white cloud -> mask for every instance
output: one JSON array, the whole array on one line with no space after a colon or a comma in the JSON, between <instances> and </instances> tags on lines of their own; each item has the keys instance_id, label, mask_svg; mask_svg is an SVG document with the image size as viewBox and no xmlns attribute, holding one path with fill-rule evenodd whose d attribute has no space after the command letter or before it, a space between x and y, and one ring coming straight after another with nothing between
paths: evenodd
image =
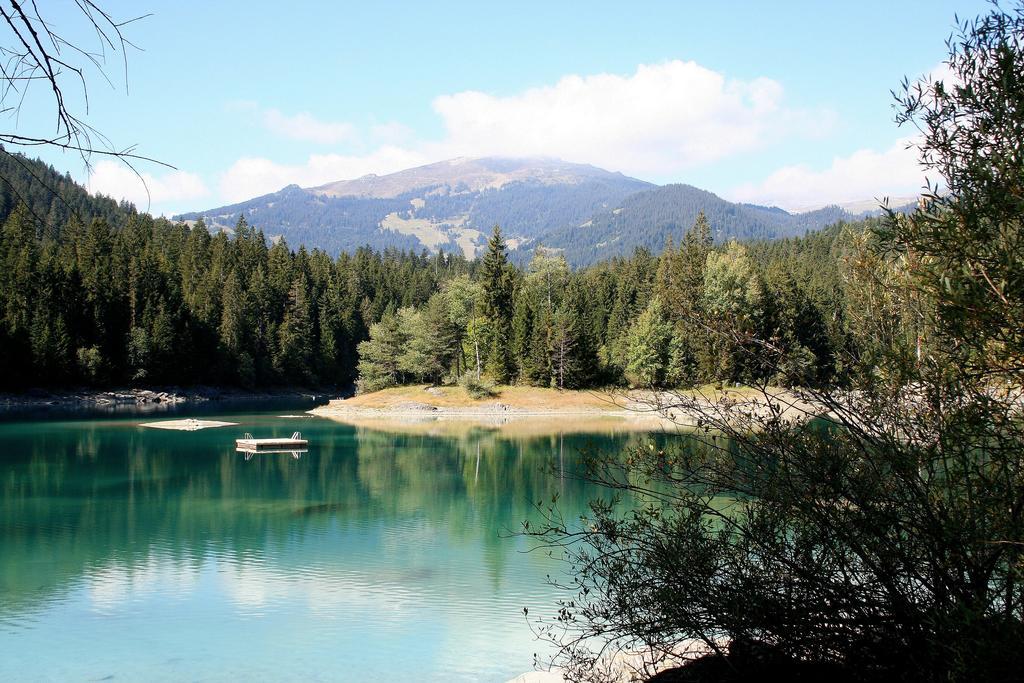
<instances>
[{"instance_id":1,"label":"white cloud","mask_svg":"<svg viewBox=\"0 0 1024 683\"><path fill-rule=\"evenodd\" d=\"M346 122L329 122L319 120L307 112L302 112L292 115L286 115L276 109L268 109L262 113L262 119L264 126L273 132L290 139L306 141L322 144L336 144L341 142L352 141L357 138L357 130L353 124Z\"/></svg>"},{"instance_id":2,"label":"white cloud","mask_svg":"<svg viewBox=\"0 0 1024 683\"><path fill-rule=\"evenodd\" d=\"M399 122L393 121L360 126L348 121L324 121L308 112L288 114L274 108L263 109L257 102L246 100L231 100L224 105L226 111L243 115L274 134L288 139L309 142L322 145L336 145L344 143L355 143L396 144L409 142L414 136L414 130Z\"/></svg>"},{"instance_id":3,"label":"white cloud","mask_svg":"<svg viewBox=\"0 0 1024 683\"><path fill-rule=\"evenodd\" d=\"M566 75L556 83L505 97L470 90L435 98L432 105L446 132L440 140L417 140L410 129L395 121L363 128L347 122L323 122L306 113L288 115L244 101L231 105L256 116L267 128L286 137L325 144L353 143L357 153L311 155L304 164L289 165L258 157L239 158L221 177L219 185L222 202L229 203L276 191L291 183L306 187L372 173L385 174L413 166L459 156L546 156L587 163L643 177L665 176L795 137L814 137L830 130L836 117L829 111L806 111L785 106L782 84L768 78L736 80L692 62L676 61L638 66L633 74Z\"/></svg>"},{"instance_id":4,"label":"white cloud","mask_svg":"<svg viewBox=\"0 0 1024 683\"><path fill-rule=\"evenodd\" d=\"M304 164L296 165L280 164L264 158L242 158L235 162L220 178L219 189L222 200L228 203L234 203L279 190L289 184L297 184L303 187L316 186L338 180L354 178L370 173L385 174L427 163L426 159L417 152L393 146L384 146L366 155L347 155L333 154L311 155Z\"/></svg>"},{"instance_id":5,"label":"white cloud","mask_svg":"<svg viewBox=\"0 0 1024 683\"><path fill-rule=\"evenodd\" d=\"M107 160L96 163L88 180L87 186L90 192L107 195L118 200L127 200L133 203L142 211L149 210L151 206L196 200L208 196L210 192L198 175L180 170L174 170L158 175L145 172L138 175L125 165L116 161Z\"/></svg>"},{"instance_id":6,"label":"white cloud","mask_svg":"<svg viewBox=\"0 0 1024 683\"><path fill-rule=\"evenodd\" d=\"M925 172L919 163L917 149L907 147L913 138L902 138L884 151L861 149L846 157L835 157L828 168L816 170L804 165L787 166L774 171L763 182L741 185L726 195L735 200L775 205L789 209L796 209L828 203L841 203L875 198L916 195L924 185Z\"/></svg>"},{"instance_id":7,"label":"white cloud","mask_svg":"<svg viewBox=\"0 0 1024 683\"><path fill-rule=\"evenodd\" d=\"M811 132L832 122L832 115L813 115L783 107L783 87L773 79L733 80L693 62L674 61L652 65L640 65L633 75L566 76L553 85L531 89L503 98L472 90L436 98L433 105L447 129L447 139L440 145L454 155L543 155L590 163L635 174L662 174L689 168L762 146L784 134Z\"/></svg>"}]
</instances>

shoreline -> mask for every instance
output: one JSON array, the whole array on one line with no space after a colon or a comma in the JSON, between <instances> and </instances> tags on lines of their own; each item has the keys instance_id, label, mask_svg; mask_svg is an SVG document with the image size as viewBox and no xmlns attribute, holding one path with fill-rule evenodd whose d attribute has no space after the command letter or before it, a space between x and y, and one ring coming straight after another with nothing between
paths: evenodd
<instances>
[{"instance_id":1,"label":"shoreline","mask_svg":"<svg viewBox=\"0 0 1024 683\"><path fill-rule=\"evenodd\" d=\"M582 390L578 391L516 386L499 386L492 397L477 399L470 398L461 387L414 385L393 388L333 401L306 412L313 415L357 427L435 434L458 432L467 428L480 428L520 434L535 433L609 431L654 431L683 427L678 421L674 423L653 411L643 409L642 404L624 394Z\"/></svg>"},{"instance_id":2,"label":"shoreline","mask_svg":"<svg viewBox=\"0 0 1024 683\"><path fill-rule=\"evenodd\" d=\"M725 419L734 409L737 420L746 415L770 415L775 409L787 420L804 421L819 412L813 406L802 401L791 391L778 390L765 395L744 387L686 392L653 392L645 390L569 390L516 386L498 386L491 397L474 399L458 386L412 385L392 388L331 401L306 412L357 427L400 429L407 431L430 432L450 431L458 426L487 428L505 431L593 431L596 427L605 430L658 431L695 428L703 411L715 412ZM684 393L693 404L690 410L671 399Z\"/></svg>"},{"instance_id":3,"label":"shoreline","mask_svg":"<svg viewBox=\"0 0 1024 683\"><path fill-rule=\"evenodd\" d=\"M525 410L491 405L464 409L454 408L388 410L388 409L338 407L335 400L329 404L309 410L308 414L359 428L434 435L462 434L471 429L492 430L513 435L524 436L557 433L574 433L640 431L662 431L686 427L656 414L622 410Z\"/></svg>"},{"instance_id":4,"label":"shoreline","mask_svg":"<svg viewBox=\"0 0 1024 683\"><path fill-rule=\"evenodd\" d=\"M202 386L192 387L159 386L154 387L95 389L82 387L62 389L29 389L23 392L0 392L0 410L63 408L171 407L178 405L224 401L259 401L281 399L299 399L326 400L339 394L337 390L315 390L302 387L292 387L259 391L253 391L232 387Z\"/></svg>"}]
</instances>

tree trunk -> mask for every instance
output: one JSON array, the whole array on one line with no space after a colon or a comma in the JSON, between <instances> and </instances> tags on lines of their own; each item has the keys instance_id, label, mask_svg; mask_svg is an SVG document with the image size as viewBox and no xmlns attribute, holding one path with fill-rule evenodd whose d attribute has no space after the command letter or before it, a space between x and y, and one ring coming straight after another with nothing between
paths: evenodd
<instances>
[{"instance_id":1,"label":"tree trunk","mask_svg":"<svg viewBox=\"0 0 1024 683\"><path fill-rule=\"evenodd\" d=\"M478 340L474 340L475 353L476 365L476 379L479 383L481 375L481 364L479 350L479 344Z\"/></svg>"}]
</instances>

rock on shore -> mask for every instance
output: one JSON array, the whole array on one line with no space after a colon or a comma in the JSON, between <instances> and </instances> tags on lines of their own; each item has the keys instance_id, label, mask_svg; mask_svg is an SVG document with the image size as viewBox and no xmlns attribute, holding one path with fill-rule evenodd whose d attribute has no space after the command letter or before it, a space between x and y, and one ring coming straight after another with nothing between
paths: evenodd
<instances>
[{"instance_id":1,"label":"rock on shore","mask_svg":"<svg viewBox=\"0 0 1024 683\"><path fill-rule=\"evenodd\" d=\"M231 388L203 387L186 388L174 387L152 388L124 388L105 390L84 389L50 390L33 389L22 393L0 393L0 408L37 407L71 407L170 406L178 404L211 401L239 401L293 398L306 398L316 400L327 396L304 389L286 389L262 391L249 391Z\"/></svg>"}]
</instances>

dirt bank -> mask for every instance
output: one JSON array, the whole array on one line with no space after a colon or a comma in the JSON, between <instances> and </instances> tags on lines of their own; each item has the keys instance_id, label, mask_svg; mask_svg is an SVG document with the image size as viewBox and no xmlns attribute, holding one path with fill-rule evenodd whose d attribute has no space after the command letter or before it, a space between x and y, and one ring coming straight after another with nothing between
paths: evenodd
<instances>
[{"instance_id":1,"label":"dirt bank","mask_svg":"<svg viewBox=\"0 0 1024 683\"><path fill-rule=\"evenodd\" d=\"M358 426L437 433L446 424L467 424L521 431L588 431L612 429L651 429L688 427L697 423L696 412L722 410L727 406L744 406L748 409L766 410L768 400L781 404L782 408L797 410L790 394L781 391L769 395L744 388L715 389L709 388L676 393L666 392L611 390L560 391L546 388L511 386L498 387L490 398L474 399L461 387L441 387L419 385L391 388L343 399L338 399L310 411L311 414Z\"/></svg>"}]
</instances>

